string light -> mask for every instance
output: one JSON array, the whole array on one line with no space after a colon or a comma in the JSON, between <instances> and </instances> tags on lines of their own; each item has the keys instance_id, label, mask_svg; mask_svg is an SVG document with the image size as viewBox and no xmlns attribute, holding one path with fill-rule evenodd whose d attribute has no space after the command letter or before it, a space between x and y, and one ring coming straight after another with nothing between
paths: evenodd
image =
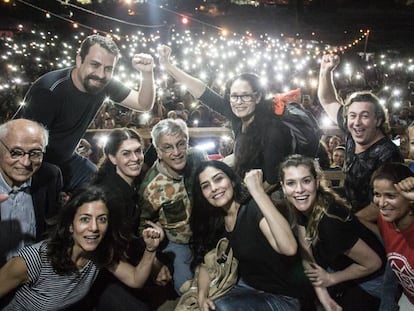
<instances>
[{"instance_id":1,"label":"string light","mask_svg":"<svg viewBox=\"0 0 414 311\"><path fill-rule=\"evenodd\" d=\"M193 33L189 31L180 31L172 27L167 40L173 51L172 61L199 78L218 87L220 91L224 90L224 82L245 71L252 71L260 75L263 83L274 93L300 87L310 93L314 91L317 85L320 55L337 51L345 52L345 46L358 44L369 34L369 30L361 32L360 37L347 44L336 47L285 37L282 33L278 39L265 34L256 37L248 31L242 36L238 34L226 32L226 37L222 28L217 35L209 33ZM102 32L94 27L76 23L72 19L63 19L78 29L73 31L72 39L65 40L52 32L31 31L31 39L20 42L12 38L3 38L4 45L1 58L7 65L7 75L0 77L0 93L7 92L11 89L9 85L28 85L33 79L28 80L24 73L26 69L15 64L24 64L23 59L32 59L40 69L38 73L74 65L75 54L81 40L88 34L80 30L87 28L94 33L103 33L111 36L116 40L123 56L114 77L131 87L138 87L141 76L130 67L129 60L133 54L147 51L156 57L157 46L162 43L160 30L153 30L150 35L139 31L129 34L123 34L119 28L115 28L110 33ZM391 59L386 53L370 64L370 68L381 68L385 77L414 70L413 58L405 59ZM334 72L336 80L345 77L361 80L365 77L352 64ZM156 82L159 95L168 85L169 76L160 70ZM388 87L383 90L393 95L393 90ZM53 55L53 50L56 54L54 60L44 54ZM18 29L23 30L25 25L19 25ZM185 86L181 86L182 92L186 91ZM56 17L52 12L50 16Z\"/></svg>"}]
</instances>

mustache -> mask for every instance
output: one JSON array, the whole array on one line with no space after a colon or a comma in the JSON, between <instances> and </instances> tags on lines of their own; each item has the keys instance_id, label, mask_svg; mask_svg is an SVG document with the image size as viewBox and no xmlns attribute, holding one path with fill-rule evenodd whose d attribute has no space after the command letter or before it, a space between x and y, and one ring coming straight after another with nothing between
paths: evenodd
<instances>
[{"instance_id":1,"label":"mustache","mask_svg":"<svg viewBox=\"0 0 414 311\"><path fill-rule=\"evenodd\" d=\"M101 82L105 82L108 80L105 78L99 78L98 76L94 75L89 75L88 74L87 79L101 81Z\"/></svg>"}]
</instances>

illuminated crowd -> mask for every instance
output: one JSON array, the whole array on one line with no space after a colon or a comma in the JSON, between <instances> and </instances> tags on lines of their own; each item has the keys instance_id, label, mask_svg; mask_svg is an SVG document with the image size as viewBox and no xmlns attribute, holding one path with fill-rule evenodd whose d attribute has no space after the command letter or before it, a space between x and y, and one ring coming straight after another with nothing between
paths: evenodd
<instances>
[{"instance_id":1,"label":"illuminated crowd","mask_svg":"<svg viewBox=\"0 0 414 311\"><path fill-rule=\"evenodd\" d=\"M0 139L4 167L27 161L34 166L27 180L7 184L0 204L15 195L26 195L26 183L42 164L44 154L53 166L57 180L63 176L63 193L56 191L66 204L62 214L73 209L76 216L60 216L70 221L61 225L67 233L67 242L76 241L70 251L55 237L30 247L42 249L60 245L70 266L57 270L53 252L38 252L51 257L50 282L62 285L51 290L50 297L58 297L79 281L70 279L87 264L93 265L90 278L80 290L85 296L101 269L105 268L127 287L144 288L149 276L156 286L164 286L173 280L175 303L180 303L176 294L188 293L180 286L200 272L198 305L215 305L205 291L210 277L203 261L205 250L214 248L217 237L226 233L238 262L240 281L231 290L236 289L247 279L251 293L272 293L271 300L276 306L281 296L291 298L292 310L315 310L309 285L313 285L321 306L334 310L353 310L355 302L361 302L362 310L375 310L364 306L380 306L382 287L370 288L375 284L392 284L383 280L386 259L382 244L364 221L369 217L359 212L375 204L385 212L382 195L389 195L381 174L372 179L380 162L394 162L396 168L406 169L410 184L404 192L414 193L414 174L403 162L406 156L387 135L387 116L383 104L390 115L393 137L404 133L414 119L414 59L394 51L372 53L368 51L360 52L365 32L353 43L335 47L316 42L285 38L273 39L270 35L197 33L170 28L167 32L137 33L133 35L111 34L122 54L114 74L112 69L119 52L111 40L79 31L67 37L48 31L28 30L23 25L12 35L2 37L0 54L4 73L0 78L0 112L3 135ZM288 94L315 116L322 128L333 125L326 119L337 120L338 129L350 131L344 135L329 137L325 151L319 135L314 140L315 151L305 156L288 126L270 112L265 99ZM213 155L198 151L190 134L204 131L203 127L210 127L203 133L225 127L234 129L234 139ZM107 296L100 291L117 283L103 273L85 301L94 304ZM355 285L358 295L340 292L331 298L326 289L345 282L363 279L365 287ZM341 173L337 185L327 186L316 172L320 168ZM325 277L324 257L339 275L346 273L347 279ZM30 137L37 135L36 148L14 144L22 137ZM165 237L168 241L163 251L174 255L158 262L158 248ZM399 209L412 210L412 198L401 195ZM97 152L93 134L110 133ZM90 201L76 205L81 192L96 192ZM140 302L142 292L128 292L127 304ZM358 98L343 107L336 93L343 99L352 93ZM138 227L145 244L140 250L134 244ZM326 238L339 249L315 247ZM51 123L41 126L31 120L39 114ZM347 257L355 262L343 268L332 254L341 260ZM237 310L246 306L243 299L233 299L230 294L229 305L240 303ZM104 246L108 251L95 266L95 256ZM11 272L30 275L32 267L25 266ZM153 63L149 53L155 60L155 102L153 106ZM38 82L27 92L34 81L49 71L54 71ZM17 257L30 259L25 247ZM26 291L23 277L17 294ZM296 210L284 214L283 207L289 205ZM289 220L296 221L298 240ZM47 99L39 89L55 93ZM368 92L354 93L359 90L372 90L380 100ZM87 180L88 190L76 188ZM105 96L115 98L123 107L117 105ZM199 270L191 270L188 257ZM98 71L108 76L108 81L98 76ZM18 109L17 119L7 122ZM217 156L224 161L206 161ZM313 124L308 133L318 132ZM345 175L346 181L344 189L340 183ZM404 248L400 253L412 258ZM82 41L80 50L75 59L76 49ZM293 276L300 265L300 276ZM369 197L372 185L375 198ZM83 98L75 93L93 95ZM401 180L388 182L392 187ZM348 270L361 265L360 271ZM140 260L137 266L128 260ZM223 258L230 254L228 245ZM322 164L324 152L328 163ZM250 196L245 198L244 185ZM206 218L207 209L214 211ZM13 274L2 273L4 279ZM110 302L117 304L120 296ZM54 299L49 299L52 311Z\"/></svg>"},{"instance_id":2,"label":"illuminated crowd","mask_svg":"<svg viewBox=\"0 0 414 311\"><path fill-rule=\"evenodd\" d=\"M323 52L330 51L334 48L311 42L274 39L269 35L265 34L257 38L248 33L242 36L237 34L229 35L200 33L196 34L189 31L178 32L171 28L168 40L162 38L166 35L157 31L150 35L139 32L131 36L114 35L123 55L115 77L132 87L138 86L140 76L127 65L131 56L138 51L156 55L156 47L160 44L166 44L171 46L175 56L174 62L191 74L201 79L219 92L223 91L226 80L242 72L256 72L262 79L263 83L268 86L269 96L300 88L302 99L317 116L321 118L319 105L315 96L320 59ZM88 34L81 32L74 33L70 38L62 38L52 31L31 31L22 26L12 37L1 37L1 56L3 73L0 80L1 117L3 121L11 117L21 103L25 92L33 81L47 71L74 65L74 56L79 42ZM357 45L342 55L343 61L335 76L340 95L345 96L354 90L371 89L379 96L396 123L403 107L405 117L407 108L411 116L411 105L414 97L414 65L414 58L394 52L380 53L356 53L361 47ZM92 128L111 128L131 124L138 127L150 126L160 118L165 118L170 110L177 110L178 116L187 120L189 126L214 126L221 125L223 120L216 116L207 115L203 108L185 91L185 86L175 84L158 65L156 69L157 103L151 114L134 113L121 110L108 101ZM320 119L322 125L327 121Z\"/></svg>"}]
</instances>

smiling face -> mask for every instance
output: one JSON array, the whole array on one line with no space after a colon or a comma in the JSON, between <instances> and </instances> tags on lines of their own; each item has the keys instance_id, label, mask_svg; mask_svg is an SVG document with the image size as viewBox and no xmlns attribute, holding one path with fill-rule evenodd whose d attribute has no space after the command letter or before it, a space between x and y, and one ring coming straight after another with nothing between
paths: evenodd
<instances>
[{"instance_id":1,"label":"smiling face","mask_svg":"<svg viewBox=\"0 0 414 311\"><path fill-rule=\"evenodd\" d=\"M108 228L108 220L109 212L104 202L100 200L84 203L79 207L74 217L70 230L74 241L73 252L73 256L75 257L81 254L95 251L102 240Z\"/></svg>"},{"instance_id":2,"label":"smiling face","mask_svg":"<svg viewBox=\"0 0 414 311\"><path fill-rule=\"evenodd\" d=\"M76 58L76 66L75 75L73 76L76 87L82 91L94 94L99 93L109 82L112 77L117 59L116 56L105 49L98 44L93 44L90 48L88 53L85 57L83 61L78 54Z\"/></svg>"},{"instance_id":3,"label":"smiling face","mask_svg":"<svg viewBox=\"0 0 414 311\"><path fill-rule=\"evenodd\" d=\"M199 176L200 187L203 195L206 199L212 206L224 208L229 207L233 201L234 191L232 183L228 176L221 170L214 167L209 166L200 173Z\"/></svg>"},{"instance_id":4,"label":"smiling face","mask_svg":"<svg viewBox=\"0 0 414 311\"><path fill-rule=\"evenodd\" d=\"M256 105L260 102L261 96L254 91L248 81L239 79L236 79L232 84L230 90L230 102L232 111L234 115L243 120L249 120L253 115L256 109Z\"/></svg>"},{"instance_id":5,"label":"smiling face","mask_svg":"<svg viewBox=\"0 0 414 311\"><path fill-rule=\"evenodd\" d=\"M411 203L400 194L396 190L393 183L387 179L377 179L373 181L374 195L373 201L376 206L380 209L380 213L382 217L385 221L395 223L398 228L401 223L406 223L406 220L411 217L410 215L411 207Z\"/></svg>"},{"instance_id":6,"label":"smiling face","mask_svg":"<svg viewBox=\"0 0 414 311\"><path fill-rule=\"evenodd\" d=\"M19 186L28 180L37 171L38 171L42 163L43 155L38 158L30 158L27 152L44 152L46 147L42 130L32 122L27 120L19 119L11 122L7 131L7 134L1 139L2 143L0 145L0 171L5 181L10 187ZM22 157L13 156L12 153L17 150L21 152L26 152Z\"/></svg>"},{"instance_id":7,"label":"smiling face","mask_svg":"<svg viewBox=\"0 0 414 311\"><path fill-rule=\"evenodd\" d=\"M161 135L157 143L157 154L163 166L170 174L175 175L179 175L184 168L186 164L187 160L187 153L188 143L187 138L183 135L178 134L176 135Z\"/></svg>"},{"instance_id":8,"label":"smiling face","mask_svg":"<svg viewBox=\"0 0 414 311\"><path fill-rule=\"evenodd\" d=\"M342 167L344 163L345 155L345 151L342 149L335 149L333 153L332 159L334 163L335 164Z\"/></svg>"},{"instance_id":9,"label":"smiling face","mask_svg":"<svg viewBox=\"0 0 414 311\"><path fill-rule=\"evenodd\" d=\"M115 155L108 154L109 159L116 167L116 173L124 179L127 183L131 185L133 181L141 172L142 166L144 162L143 148L140 142L136 139L128 139L123 141Z\"/></svg>"},{"instance_id":10,"label":"smiling face","mask_svg":"<svg viewBox=\"0 0 414 311\"><path fill-rule=\"evenodd\" d=\"M299 211L303 213L309 213L311 212L316 199L319 182L311 173L309 168L303 164L298 166L290 166L283 169L284 174L284 178L282 182L282 188L285 195L288 201Z\"/></svg>"},{"instance_id":11,"label":"smiling face","mask_svg":"<svg viewBox=\"0 0 414 311\"><path fill-rule=\"evenodd\" d=\"M376 117L375 111L374 104L370 102L359 102L355 101L348 107L347 116L347 125L348 129L352 136L356 144L360 146L367 147L371 146L377 139L377 135L381 132L379 126L380 126L381 120Z\"/></svg>"}]
</instances>

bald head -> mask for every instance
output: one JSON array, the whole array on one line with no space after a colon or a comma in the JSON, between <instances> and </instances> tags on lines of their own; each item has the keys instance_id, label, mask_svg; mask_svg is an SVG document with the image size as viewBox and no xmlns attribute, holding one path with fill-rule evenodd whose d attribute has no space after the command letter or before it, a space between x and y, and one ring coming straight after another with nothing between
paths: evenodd
<instances>
[{"instance_id":1,"label":"bald head","mask_svg":"<svg viewBox=\"0 0 414 311\"><path fill-rule=\"evenodd\" d=\"M43 126L36 122L24 119L17 119L6 122L0 126L0 172L7 184L12 187L19 186L28 180L41 166L43 158L43 154L46 148L48 141L48 132Z\"/></svg>"},{"instance_id":2,"label":"bald head","mask_svg":"<svg viewBox=\"0 0 414 311\"><path fill-rule=\"evenodd\" d=\"M16 120L11 120L7 122L0 125L0 139L6 138L9 134L18 133L18 135L24 135L35 136L40 135L43 142L43 148L47 147L49 135L48 130L44 126L37 122L31 120L25 119L14 119Z\"/></svg>"}]
</instances>

